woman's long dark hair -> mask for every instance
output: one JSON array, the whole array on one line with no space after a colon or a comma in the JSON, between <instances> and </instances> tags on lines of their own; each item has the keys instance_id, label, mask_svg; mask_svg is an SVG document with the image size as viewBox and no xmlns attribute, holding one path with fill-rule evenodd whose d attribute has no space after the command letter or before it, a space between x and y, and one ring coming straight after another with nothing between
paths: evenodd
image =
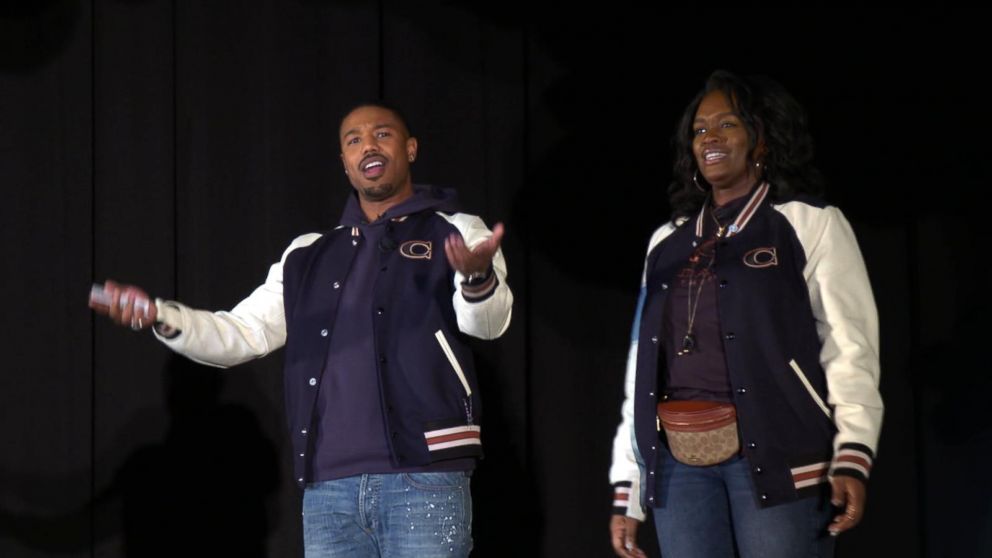
<instances>
[{"instance_id":1,"label":"woman's long dark hair","mask_svg":"<svg viewBox=\"0 0 992 558\"><path fill-rule=\"evenodd\" d=\"M720 91L725 95L742 121L748 134L749 147L748 162L754 164L753 156L760 137L766 150L761 158L762 178L770 184L772 197L776 200L787 200L798 194L821 195L823 187L822 177L813 165L813 141L808 132L805 112L795 99L778 83L766 77L750 76L743 78L722 70L717 70L709 76L705 86L686 107L673 140L675 155L672 184L668 187L673 218L694 215L706 200L707 193L700 191L699 186L708 192L710 187L701 174L696 174L698 169L692 148L694 119L700 103L709 92ZM698 182L699 188L694 182L694 176Z\"/></svg>"}]
</instances>

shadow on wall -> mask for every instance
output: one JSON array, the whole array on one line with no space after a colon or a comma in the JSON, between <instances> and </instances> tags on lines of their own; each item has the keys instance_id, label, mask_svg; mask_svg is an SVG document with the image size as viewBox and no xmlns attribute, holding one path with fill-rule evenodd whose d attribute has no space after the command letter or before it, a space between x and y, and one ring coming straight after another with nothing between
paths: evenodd
<instances>
[{"instance_id":1,"label":"shadow on wall","mask_svg":"<svg viewBox=\"0 0 992 558\"><path fill-rule=\"evenodd\" d=\"M193 549L205 555L259 557L267 556L266 537L274 526L275 513L271 500L280 482L274 443L264 437L256 418L247 407L220 402L223 374L174 355L165 370L169 421L164 439L138 447L120 466L109 485L101 489L93 500L74 510L49 514L61 487L87 485L91 481L88 469L60 478L40 478L35 475L4 471L0 477L4 492L17 491L19 487L43 486L52 497L29 507L29 513L0 510L0 536L12 538L30 547L49 552L83 552L121 536L126 556L133 558L185 556ZM147 434L160 411L153 409L137 413L117 437L123 445L139 432Z\"/></svg>"}]
</instances>

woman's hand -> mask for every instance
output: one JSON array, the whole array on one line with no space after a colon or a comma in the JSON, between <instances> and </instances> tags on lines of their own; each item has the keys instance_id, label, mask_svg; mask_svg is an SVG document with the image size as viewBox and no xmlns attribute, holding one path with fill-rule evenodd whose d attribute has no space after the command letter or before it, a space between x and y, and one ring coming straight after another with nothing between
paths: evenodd
<instances>
[{"instance_id":1,"label":"woman's hand","mask_svg":"<svg viewBox=\"0 0 992 558\"><path fill-rule=\"evenodd\" d=\"M831 535L835 536L857 525L863 517L866 500L866 485L858 479L848 476L836 476L831 479L832 489L831 503L836 507L843 508L843 512L835 517L828 529Z\"/></svg>"},{"instance_id":2,"label":"woman's hand","mask_svg":"<svg viewBox=\"0 0 992 558\"><path fill-rule=\"evenodd\" d=\"M617 555L623 558L646 558L646 554L637 546L636 537L637 529L639 525L639 521L635 519L621 515L612 515L610 522L610 532L612 545L614 550Z\"/></svg>"}]
</instances>

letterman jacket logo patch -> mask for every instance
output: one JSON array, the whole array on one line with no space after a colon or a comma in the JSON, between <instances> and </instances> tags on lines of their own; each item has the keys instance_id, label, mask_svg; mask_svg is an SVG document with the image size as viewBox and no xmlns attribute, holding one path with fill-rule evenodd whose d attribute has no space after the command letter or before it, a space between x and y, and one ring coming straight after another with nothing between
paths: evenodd
<instances>
[{"instance_id":1,"label":"letterman jacket logo patch","mask_svg":"<svg viewBox=\"0 0 992 558\"><path fill-rule=\"evenodd\" d=\"M743 258L743 263L749 267L758 269L771 267L778 265L777 252L775 247L761 247L752 250L746 253Z\"/></svg>"},{"instance_id":2,"label":"letterman jacket logo patch","mask_svg":"<svg viewBox=\"0 0 992 558\"><path fill-rule=\"evenodd\" d=\"M432 241L412 240L404 242L400 245L399 250L400 254L405 257L411 259L421 259L430 260L432 256Z\"/></svg>"}]
</instances>

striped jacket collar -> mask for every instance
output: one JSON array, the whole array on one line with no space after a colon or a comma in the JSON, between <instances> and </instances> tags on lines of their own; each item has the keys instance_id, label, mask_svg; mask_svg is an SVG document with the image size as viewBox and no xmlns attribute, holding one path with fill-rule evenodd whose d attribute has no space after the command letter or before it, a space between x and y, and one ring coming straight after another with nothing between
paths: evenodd
<instances>
[{"instance_id":1,"label":"striped jacket collar","mask_svg":"<svg viewBox=\"0 0 992 558\"><path fill-rule=\"evenodd\" d=\"M748 223L755 213L757 209L767 196L769 190L769 186L767 182L763 182L755 189L747 203L743 207L734 221L727 229L726 237L730 237L741 232ZM704 229L704 219L708 201L701 208L696 220L695 233L696 237L702 237Z\"/></svg>"}]
</instances>

